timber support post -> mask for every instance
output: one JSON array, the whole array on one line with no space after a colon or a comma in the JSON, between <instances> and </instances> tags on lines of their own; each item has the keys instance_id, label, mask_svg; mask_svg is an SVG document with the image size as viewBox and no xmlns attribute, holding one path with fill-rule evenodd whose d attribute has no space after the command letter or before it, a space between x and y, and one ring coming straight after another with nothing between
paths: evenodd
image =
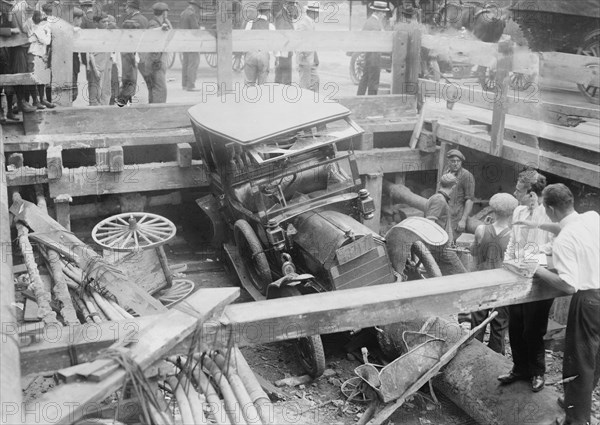
<instances>
[{"instance_id":1,"label":"timber support post","mask_svg":"<svg viewBox=\"0 0 600 425\"><path fill-rule=\"evenodd\" d=\"M51 22L52 28L52 39L51 72L52 73L51 86L53 90L53 102L61 106L72 106L72 89L79 90L79 87L74 87L73 74L73 57L74 29L69 23L61 19Z\"/></svg>"},{"instance_id":2,"label":"timber support post","mask_svg":"<svg viewBox=\"0 0 600 425\"><path fill-rule=\"evenodd\" d=\"M490 154L494 156L501 156L504 142L504 132L507 107L508 94L510 79L510 70L512 69L513 55L513 45L512 41L505 41L498 44L498 61L495 79L495 85L496 89L492 120Z\"/></svg>"},{"instance_id":3,"label":"timber support post","mask_svg":"<svg viewBox=\"0 0 600 425\"><path fill-rule=\"evenodd\" d=\"M392 44L392 75L391 94L406 94L406 86L407 60L407 55L408 33L404 31L395 31L394 34Z\"/></svg>"},{"instance_id":4,"label":"timber support post","mask_svg":"<svg viewBox=\"0 0 600 425\"><path fill-rule=\"evenodd\" d=\"M379 172L377 173L370 173L365 175L365 187L369 192L374 202L375 209L374 218L365 221L365 225L376 233L379 233L380 225L382 198L382 193L383 173Z\"/></svg>"},{"instance_id":5,"label":"timber support post","mask_svg":"<svg viewBox=\"0 0 600 425\"><path fill-rule=\"evenodd\" d=\"M217 38L216 42L217 48L217 71L218 93L223 94L231 90L233 85L232 56L232 31L233 25L232 20L233 6L231 1L227 0L219 0L217 10L217 17L216 21L217 29Z\"/></svg>"},{"instance_id":6,"label":"timber support post","mask_svg":"<svg viewBox=\"0 0 600 425\"><path fill-rule=\"evenodd\" d=\"M4 145L0 142L0 159L2 178L0 178L0 247L2 256L0 270L0 291L2 295L0 299L0 324L2 328L3 341L0 345L0 374L2 378L0 382L0 402L2 406L2 421L7 423L20 418L22 401L20 356L19 345L19 339L17 333L17 320L15 308L11 236L9 224L10 222L7 187L5 175L4 154ZM0 125L0 140L2 140L2 129ZM17 415L14 419L7 419L13 415Z\"/></svg>"}]
</instances>

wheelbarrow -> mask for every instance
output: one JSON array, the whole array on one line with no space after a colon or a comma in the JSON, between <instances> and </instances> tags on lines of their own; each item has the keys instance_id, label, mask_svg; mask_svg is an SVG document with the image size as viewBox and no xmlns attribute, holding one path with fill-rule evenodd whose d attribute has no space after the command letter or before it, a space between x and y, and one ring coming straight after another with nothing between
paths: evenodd
<instances>
[{"instance_id":1,"label":"wheelbarrow","mask_svg":"<svg viewBox=\"0 0 600 425\"><path fill-rule=\"evenodd\" d=\"M445 340L437 338L427 334L419 332L405 331L401 337L406 346L407 352L379 370L375 365L368 363L355 368L355 373L369 385L378 395L381 400L385 403L398 399L425 373L438 363L444 352Z\"/></svg>"}]
</instances>

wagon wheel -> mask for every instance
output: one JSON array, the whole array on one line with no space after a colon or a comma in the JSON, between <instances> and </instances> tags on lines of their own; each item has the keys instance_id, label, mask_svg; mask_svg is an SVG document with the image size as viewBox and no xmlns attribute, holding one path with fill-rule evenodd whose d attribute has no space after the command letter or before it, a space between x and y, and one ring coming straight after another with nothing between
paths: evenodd
<instances>
[{"instance_id":1,"label":"wagon wheel","mask_svg":"<svg viewBox=\"0 0 600 425\"><path fill-rule=\"evenodd\" d=\"M216 68L217 64L217 54L215 53L206 53L204 54L207 64L212 68Z\"/></svg>"},{"instance_id":2,"label":"wagon wheel","mask_svg":"<svg viewBox=\"0 0 600 425\"><path fill-rule=\"evenodd\" d=\"M101 221L92 229L92 236L95 242L104 249L121 252L128 252L147 249L157 248L172 239L176 233L176 226L169 220L156 214L140 212L125 213L118 214Z\"/></svg>"},{"instance_id":3,"label":"wagon wheel","mask_svg":"<svg viewBox=\"0 0 600 425\"><path fill-rule=\"evenodd\" d=\"M494 91L496 88L496 82L495 80L496 74L494 69L482 66L478 66L477 70L478 78L480 84L483 90L488 91Z\"/></svg>"},{"instance_id":4,"label":"wagon wheel","mask_svg":"<svg viewBox=\"0 0 600 425\"><path fill-rule=\"evenodd\" d=\"M600 83L597 79L594 84L587 85L579 84L578 85L579 90L586 98L590 103L600 104ZM600 36L596 36L586 41L581 49L579 53L586 56L597 58L600 54ZM597 63L591 63L586 65L586 68L597 70Z\"/></svg>"},{"instance_id":5,"label":"wagon wheel","mask_svg":"<svg viewBox=\"0 0 600 425\"><path fill-rule=\"evenodd\" d=\"M232 70L235 72L241 72L243 69L245 65L244 54L242 53L233 53L232 58Z\"/></svg>"},{"instance_id":6,"label":"wagon wheel","mask_svg":"<svg viewBox=\"0 0 600 425\"><path fill-rule=\"evenodd\" d=\"M362 77L364 71L365 61L365 53L353 53L351 57L349 69L350 77L353 84L358 85Z\"/></svg>"},{"instance_id":7,"label":"wagon wheel","mask_svg":"<svg viewBox=\"0 0 600 425\"><path fill-rule=\"evenodd\" d=\"M174 52L168 52L164 54L168 55L167 56L167 65L168 69L172 68L173 64L174 66L175 59L177 54Z\"/></svg>"},{"instance_id":8,"label":"wagon wheel","mask_svg":"<svg viewBox=\"0 0 600 425\"><path fill-rule=\"evenodd\" d=\"M316 378L322 375L325 369L325 355L322 340L319 334L307 337L297 339L297 344L299 359L303 367L311 377Z\"/></svg>"},{"instance_id":9,"label":"wagon wheel","mask_svg":"<svg viewBox=\"0 0 600 425\"><path fill-rule=\"evenodd\" d=\"M510 78L509 87L516 91L524 91L530 88L533 83L533 75L516 72L510 72Z\"/></svg>"},{"instance_id":10,"label":"wagon wheel","mask_svg":"<svg viewBox=\"0 0 600 425\"><path fill-rule=\"evenodd\" d=\"M409 280L421 279L437 277L441 277L442 274L438 265L430 251L422 241L415 241L411 247L411 257L408 261L406 272Z\"/></svg>"},{"instance_id":11,"label":"wagon wheel","mask_svg":"<svg viewBox=\"0 0 600 425\"><path fill-rule=\"evenodd\" d=\"M361 403L367 403L373 400L373 393L370 391L368 391L369 387L365 381L359 377L353 377L345 381L342 385L340 389L342 393L349 401Z\"/></svg>"},{"instance_id":12,"label":"wagon wheel","mask_svg":"<svg viewBox=\"0 0 600 425\"><path fill-rule=\"evenodd\" d=\"M261 244L256 234L250 225L246 220L240 219L234 223L234 237L238 251L243 262L252 284L261 294L266 295L268 285L272 282L272 277L268 261Z\"/></svg>"},{"instance_id":13,"label":"wagon wheel","mask_svg":"<svg viewBox=\"0 0 600 425\"><path fill-rule=\"evenodd\" d=\"M180 301L188 296L194 290L195 284L193 281L186 279L173 279L173 286L162 291L158 294L157 298L167 307L168 307Z\"/></svg>"}]
</instances>

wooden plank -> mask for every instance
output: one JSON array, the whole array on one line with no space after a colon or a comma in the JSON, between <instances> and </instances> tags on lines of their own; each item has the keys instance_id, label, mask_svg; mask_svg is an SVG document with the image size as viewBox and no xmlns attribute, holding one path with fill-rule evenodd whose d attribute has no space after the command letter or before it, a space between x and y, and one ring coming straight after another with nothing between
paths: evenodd
<instances>
[{"instance_id":1,"label":"wooden plank","mask_svg":"<svg viewBox=\"0 0 600 425\"><path fill-rule=\"evenodd\" d=\"M380 95L376 96L360 96L342 97L336 100L352 112L351 117L356 121L372 119L382 120L380 119L393 118L398 119L407 116L416 116L416 97L409 95Z\"/></svg>"},{"instance_id":2,"label":"wooden plank","mask_svg":"<svg viewBox=\"0 0 600 425\"><path fill-rule=\"evenodd\" d=\"M0 37L0 48L6 48L20 46L29 43L28 36L25 34L18 33L20 34L13 34L9 37Z\"/></svg>"},{"instance_id":3,"label":"wooden plank","mask_svg":"<svg viewBox=\"0 0 600 425\"><path fill-rule=\"evenodd\" d=\"M123 148L120 146L110 146L108 149L108 158L107 156L108 161L109 171L112 173L121 173L124 169L124 159Z\"/></svg>"},{"instance_id":4,"label":"wooden plank","mask_svg":"<svg viewBox=\"0 0 600 425\"><path fill-rule=\"evenodd\" d=\"M364 32L360 31L318 31L303 33L291 30L249 32L242 30L232 30L232 47L234 52L243 52L260 49L272 51L282 50L303 51L313 50L324 51L375 51L390 52L392 48L392 41L393 33L381 31ZM73 33L73 51L80 52L122 52L134 45L137 52L217 52L216 40L214 32L202 30L191 30L177 29L167 32L148 30L132 30L116 29L108 31L97 29L84 30Z\"/></svg>"},{"instance_id":5,"label":"wooden plank","mask_svg":"<svg viewBox=\"0 0 600 425\"><path fill-rule=\"evenodd\" d=\"M16 168L5 172L5 181L8 187L47 183L49 181L46 168L34 168L25 166L25 167Z\"/></svg>"},{"instance_id":6,"label":"wooden plank","mask_svg":"<svg viewBox=\"0 0 600 425\"><path fill-rule=\"evenodd\" d=\"M405 94L406 93L414 95L418 95L418 82L421 66L421 40L422 42L421 31L414 25L409 32L408 36L406 66Z\"/></svg>"},{"instance_id":7,"label":"wooden plank","mask_svg":"<svg viewBox=\"0 0 600 425\"><path fill-rule=\"evenodd\" d=\"M575 83L600 87L600 76L599 72L600 66L600 58L596 57L581 55L553 52L544 52L540 54L540 71L541 77L559 81L566 81Z\"/></svg>"},{"instance_id":8,"label":"wooden plank","mask_svg":"<svg viewBox=\"0 0 600 425\"><path fill-rule=\"evenodd\" d=\"M363 175L375 172L388 173L433 170L437 169L437 153L423 153L406 147L404 148L387 148L375 149L368 151L356 151L355 154L357 161L359 173Z\"/></svg>"},{"instance_id":9,"label":"wooden plank","mask_svg":"<svg viewBox=\"0 0 600 425\"><path fill-rule=\"evenodd\" d=\"M194 160L189 168L181 168L176 161L161 163L137 164L126 164L121 173L109 173L99 172L95 166L72 169L64 168L62 178L52 182L49 186L50 197L54 197L67 193L73 197L149 191L158 190L173 190L185 188L206 186L208 182L206 171L201 161Z\"/></svg>"},{"instance_id":10,"label":"wooden plank","mask_svg":"<svg viewBox=\"0 0 600 425\"><path fill-rule=\"evenodd\" d=\"M339 293L331 292L275 300L231 305L226 310L221 322L235 331L236 342L242 345L252 345L278 341L316 334L339 332L353 329L360 323L360 328L402 321L411 321L432 316L443 316L461 311L465 312L529 301L554 298L565 294L543 284L536 283L505 270L495 270L470 273L468 277L457 275L398 284L389 284L346 290L342 298Z\"/></svg>"},{"instance_id":11,"label":"wooden plank","mask_svg":"<svg viewBox=\"0 0 600 425\"><path fill-rule=\"evenodd\" d=\"M20 408L22 404L21 377L19 339L16 335L18 325L15 300L15 287L13 277L13 262L11 232L10 227L11 221L9 213L7 182L5 178L0 178L0 244L3 256L0 272L0 319L2 325L2 333L4 338L0 347L0 377L0 402L2 406L3 422L8 423L13 421L20 422ZM4 174L4 147L2 141L3 129L0 125L0 165Z\"/></svg>"},{"instance_id":12,"label":"wooden plank","mask_svg":"<svg viewBox=\"0 0 600 425\"><path fill-rule=\"evenodd\" d=\"M233 82L233 73L231 61L233 51L232 38L232 32L233 28L231 11L233 3L229 0L219 0L217 4L218 14L216 21L216 28L217 66L217 81L219 93L231 91Z\"/></svg>"},{"instance_id":13,"label":"wooden plank","mask_svg":"<svg viewBox=\"0 0 600 425\"><path fill-rule=\"evenodd\" d=\"M406 62L408 50L408 32L395 31L394 33L392 55L392 79L391 94L397 94L406 93Z\"/></svg>"},{"instance_id":14,"label":"wooden plank","mask_svg":"<svg viewBox=\"0 0 600 425\"><path fill-rule=\"evenodd\" d=\"M66 20L55 18L50 22L52 34L52 51L51 60L53 96L53 102L61 106L66 107L72 105L73 71L73 57L74 33L73 28ZM78 33L87 32L85 31L79 31ZM102 40L102 36L97 40Z\"/></svg>"},{"instance_id":15,"label":"wooden plank","mask_svg":"<svg viewBox=\"0 0 600 425\"><path fill-rule=\"evenodd\" d=\"M374 217L371 219L364 219L364 224L379 235L381 213L382 195L382 187L383 173L370 173L365 176L365 187L369 192L374 203L375 208Z\"/></svg>"},{"instance_id":16,"label":"wooden plank","mask_svg":"<svg viewBox=\"0 0 600 425\"><path fill-rule=\"evenodd\" d=\"M190 167L192 163L192 146L188 143L178 143L176 146L176 158L177 162L180 167Z\"/></svg>"},{"instance_id":17,"label":"wooden plank","mask_svg":"<svg viewBox=\"0 0 600 425\"><path fill-rule=\"evenodd\" d=\"M155 319L151 326L139 335L138 340L129 347L129 351L132 358L143 370L166 355L172 347L182 341L196 330L198 321L204 321L219 313L228 304L238 297L240 290L236 288L201 289L187 299L185 305L185 312L178 309L173 309ZM73 409L60 409L53 423L58 424L71 424L82 416L91 405L96 404L106 398L121 386L126 375L125 371L115 361L115 372L100 382L77 382L56 387L35 400L36 406L61 403L67 400L74 402ZM30 423L34 422L35 406L26 406L22 409L29 415L23 419L23 423ZM179 307L183 310L184 306Z\"/></svg>"},{"instance_id":18,"label":"wooden plank","mask_svg":"<svg viewBox=\"0 0 600 425\"><path fill-rule=\"evenodd\" d=\"M71 223L70 204L72 201L72 196L65 194L61 194L54 198L55 211L56 215L56 219L59 224L69 231L71 231Z\"/></svg>"},{"instance_id":19,"label":"wooden plank","mask_svg":"<svg viewBox=\"0 0 600 425\"><path fill-rule=\"evenodd\" d=\"M11 74L0 74L0 86L6 86L27 85L46 84L50 81L43 81L33 72L29 73Z\"/></svg>"},{"instance_id":20,"label":"wooden plank","mask_svg":"<svg viewBox=\"0 0 600 425\"><path fill-rule=\"evenodd\" d=\"M505 116L507 112L506 101L508 94L510 80L509 75L512 65L513 44L510 40L498 44L498 52L499 56L495 79L495 86L499 91L499 98L497 102L494 102L492 124L490 135L491 139L490 154L496 156L500 156L502 151L504 138L505 122Z\"/></svg>"},{"instance_id":21,"label":"wooden plank","mask_svg":"<svg viewBox=\"0 0 600 425\"><path fill-rule=\"evenodd\" d=\"M505 140L502 154L502 158L521 164L529 164L543 171L550 173L595 187L600 189L600 167L596 164L591 164L576 160L557 154L544 151ZM438 133L438 139L457 144L487 153L491 142L489 135L469 134L463 126L454 126L440 122Z\"/></svg>"},{"instance_id":22,"label":"wooden plank","mask_svg":"<svg viewBox=\"0 0 600 425\"><path fill-rule=\"evenodd\" d=\"M419 116L412 133L411 138L409 142L409 148L414 149L416 148L419 137L421 133L424 121L425 111L425 105L423 105L422 109L419 115Z\"/></svg>"},{"instance_id":23,"label":"wooden plank","mask_svg":"<svg viewBox=\"0 0 600 425\"><path fill-rule=\"evenodd\" d=\"M98 254L90 247L85 244L74 235L66 230L57 222L51 218L35 205L27 201L15 201L12 205L10 210L16 221L34 231L29 234L29 239L34 240L47 246L66 256L69 260L74 261L80 269L87 271L90 278L94 279L98 288L102 288L112 295L122 307L132 309L140 315L157 313L166 310L162 304L136 285L125 279L123 275L114 271L101 261Z\"/></svg>"},{"instance_id":24,"label":"wooden plank","mask_svg":"<svg viewBox=\"0 0 600 425\"><path fill-rule=\"evenodd\" d=\"M495 51L496 53L496 43L487 43L474 39L469 39L458 37L451 37L439 35L422 34L422 46L426 48L430 51L430 55L452 60L454 62L460 62L489 67L496 63Z\"/></svg>"},{"instance_id":25,"label":"wooden plank","mask_svg":"<svg viewBox=\"0 0 600 425\"><path fill-rule=\"evenodd\" d=\"M48 148L46 153L47 163L47 171L48 179L51 180L60 179L62 175L63 168L62 157L62 148L59 146L52 146Z\"/></svg>"},{"instance_id":26,"label":"wooden plank","mask_svg":"<svg viewBox=\"0 0 600 425\"><path fill-rule=\"evenodd\" d=\"M558 297L565 295L545 284L536 283L503 269L470 273L467 280L464 274L417 281L388 284L345 290L342 298L338 292L319 293L300 297L227 305L219 322L209 322L204 324L203 341L205 346L211 349L226 347L230 340L242 346L261 344L311 335L339 332L366 327L452 314ZM153 324L152 316L118 322L99 324L89 324L64 330L48 329L38 345L23 348L23 370L27 373L58 369L70 365L68 348L73 345L77 347L76 354L80 360L93 358L98 351L117 340L125 338L131 329L142 330ZM171 354L185 353L189 346L189 342L184 342L172 349Z\"/></svg>"}]
</instances>

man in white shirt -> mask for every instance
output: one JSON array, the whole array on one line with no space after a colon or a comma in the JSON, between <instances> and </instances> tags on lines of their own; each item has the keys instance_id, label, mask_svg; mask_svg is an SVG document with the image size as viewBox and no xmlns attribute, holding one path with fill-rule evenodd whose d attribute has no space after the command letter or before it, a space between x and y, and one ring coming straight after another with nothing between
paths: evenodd
<instances>
[{"instance_id":1,"label":"man in white shirt","mask_svg":"<svg viewBox=\"0 0 600 425\"><path fill-rule=\"evenodd\" d=\"M247 85L260 85L266 82L270 69L270 55L268 50L256 50L247 52L245 56L245 64L244 69ZM262 2L257 5L258 14L255 19L247 23L245 30L275 30L275 26L270 21L270 12L272 7L271 3L266 2Z\"/></svg>"},{"instance_id":2,"label":"man in white shirt","mask_svg":"<svg viewBox=\"0 0 600 425\"><path fill-rule=\"evenodd\" d=\"M600 215L594 211L578 214L573 208L573 194L564 184L555 184L546 187L543 193L544 204L547 214L553 222L560 224L561 229L553 244L553 262L556 272L540 268L536 273L544 282L568 294L573 294L568 315L563 363L563 379L575 378L564 384L564 404L566 416L562 424L575 425L590 424L592 393L597 384L600 372Z\"/></svg>"},{"instance_id":3,"label":"man in white shirt","mask_svg":"<svg viewBox=\"0 0 600 425\"><path fill-rule=\"evenodd\" d=\"M513 368L509 373L498 377L499 381L504 384L509 384L518 380L531 380L531 387L534 392L542 390L545 384L544 376L546 371L544 337L547 331L549 313L554 299L512 305L508 306L509 318L508 328L513 361ZM553 234L540 229L539 225L551 223L542 203L542 192L546 185L546 178L535 170L528 169L520 174L516 187L515 196L521 203L513 213L511 236L506 250L504 259L509 261L513 260L524 261L536 259L539 253L550 253ZM525 225L518 223L529 223L532 227Z\"/></svg>"},{"instance_id":4,"label":"man in white shirt","mask_svg":"<svg viewBox=\"0 0 600 425\"><path fill-rule=\"evenodd\" d=\"M318 55L316 51L302 51L297 53L297 57L299 76L299 84L301 88L310 90L315 92L319 92L320 80L317 70L319 63ZM295 25L296 31L315 31L316 27L315 22L318 18L321 10L319 1L309 1L305 8L305 12Z\"/></svg>"}]
</instances>

